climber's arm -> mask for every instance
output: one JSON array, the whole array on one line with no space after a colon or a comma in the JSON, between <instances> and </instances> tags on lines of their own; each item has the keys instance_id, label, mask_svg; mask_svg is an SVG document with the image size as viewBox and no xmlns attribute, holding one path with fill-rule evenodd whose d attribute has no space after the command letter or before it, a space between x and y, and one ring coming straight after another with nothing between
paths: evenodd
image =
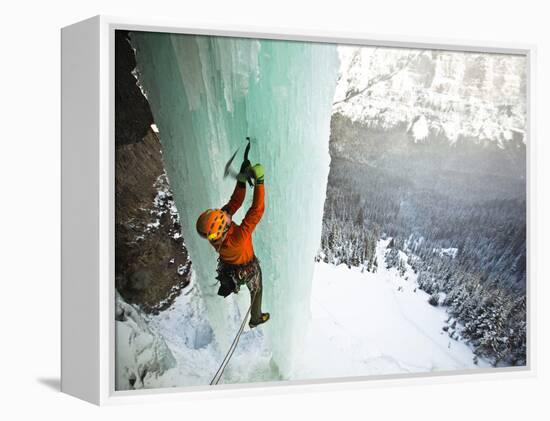
<instances>
[{"instance_id":1,"label":"climber's arm","mask_svg":"<svg viewBox=\"0 0 550 421\"><path fill-rule=\"evenodd\" d=\"M241 225L241 227L245 233L251 234L252 232L260 221L264 213L265 205L264 171L262 166L258 164L252 168L255 180L254 194L252 204L245 216Z\"/></svg>"},{"instance_id":2,"label":"climber's arm","mask_svg":"<svg viewBox=\"0 0 550 421\"><path fill-rule=\"evenodd\" d=\"M246 184L240 181L237 181L235 188L231 197L228 203L222 207L222 210L227 211L232 217L236 213L241 206L244 200L246 193Z\"/></svg>"}]
</instances>

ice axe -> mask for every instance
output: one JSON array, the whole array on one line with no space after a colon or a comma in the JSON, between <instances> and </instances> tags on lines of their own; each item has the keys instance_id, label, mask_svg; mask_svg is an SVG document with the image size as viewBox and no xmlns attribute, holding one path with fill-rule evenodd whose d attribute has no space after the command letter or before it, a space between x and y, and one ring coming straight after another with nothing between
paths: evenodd
<instances>
[{"instance_id":1,"label":"ice axe","mask_svg":"<svg viewBox=\"0 0 550 421\"><path fill-rule=\"evenodd\" d=\"M239 149L240 148L238 148L231 157L229 161L226 163L224 173L224 178L227 178L228 175L230 175L234 178L236 178L238 174L233 169L232 171L231 165Z\"/></svg>"},{"instance_id":2,"label":"ice axe","mask_svg":"<svg viewBox=\"0 0 550 421\"><path fill-rule=\"evenodd\" d=\"M251 187L253 186L253 177L250 172L251 164L248 158L249 153L251 145L250 137L246 137L247 143L245 150L244 156L243 163L240 170L245 170L245 175L248 182ZM231 168L231 165L235 158L240 148L238 148L231 157L225 166L224 175L224 179L230 174L233 178L237 178L238 173Z\"/></svg>"}]
</instances>

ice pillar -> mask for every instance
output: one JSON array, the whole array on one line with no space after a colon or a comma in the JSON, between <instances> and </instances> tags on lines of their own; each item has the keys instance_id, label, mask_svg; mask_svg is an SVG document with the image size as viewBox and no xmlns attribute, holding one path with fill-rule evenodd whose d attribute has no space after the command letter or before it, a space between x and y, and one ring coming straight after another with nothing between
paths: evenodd
<instances>
[{"instance_id":1,"label":"ice pillar","mask_svg":"<svg viewBox=\"0 0 550 421\"><path fill-rule=\"evenodd\" d=\"M262 264L264 279L264 309L272 313L272 320L262 328L268 337L274 360L283 376L288 376L309 320L309 303L314 259L320 240L323 208L330 160L328 147L331 110L338 69L338 58L335 45L284 41L135 32L132 36L132 44L136 50L138 77L149 101L162 141L166 168L181 216L183 232L208 310L208 315L219 343L224 346L232 339L235 325L248 305L248 293L225 301L216 295L215 278L216 256L214 250L195 233L195 220L204 209L221 206L227 201L234 186L234 179L223 179L224 165L237 147L241 148L234 165L237 170L243 155L245 136L253 137L250 161L263 163L266 174L266 212L254 235L255 251ZM239 223L251 201L252 190L248 189L246 202L234 219Z\"/></svg>"}]
</instances>

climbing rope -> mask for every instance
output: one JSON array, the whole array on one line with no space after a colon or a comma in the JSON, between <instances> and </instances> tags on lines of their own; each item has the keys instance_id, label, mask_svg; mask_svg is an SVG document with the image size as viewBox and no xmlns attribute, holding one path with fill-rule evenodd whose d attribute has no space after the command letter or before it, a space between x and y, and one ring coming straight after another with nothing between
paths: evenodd
<instances>
[{"instance_id":1,"label":"climbing rope","mask_svg":"<svg viewBox=\"0 0 550 421\"><path fill-rule=\"evenodd\" d=\"M232 356L237 346L244 329L246 322L251 311L252 305L256 296L257 289L251 299L251 303L243 319L239 329L232 343L221 364L213 378L210 383L210 385L217 385L222 376L224 371Z\"/></svg>"}]
</instances>

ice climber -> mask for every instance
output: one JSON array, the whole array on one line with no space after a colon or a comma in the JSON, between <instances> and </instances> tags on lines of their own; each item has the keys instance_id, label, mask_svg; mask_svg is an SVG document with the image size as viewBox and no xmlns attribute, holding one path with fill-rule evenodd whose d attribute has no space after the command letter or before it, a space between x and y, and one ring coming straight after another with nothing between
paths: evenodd
<instances>
[{"instance_id":1,"label":"ice climber","mask_svg":"<svg viewBox=\"0 0 550 421\"><path fill-rule=\"evenodd\" d=\"M261 312L262 294L262 274L259 261L255 255L252 240L252 233L262 217L264 210L264 168L259 164L252 166L247 159L242 164L233 193L228 203L220 209L208 209L199 216L196 226L199 235L209 241L219 254L217 272L217 278L221 284L217 294L226 297L233 292L238 293L241 286L245 284L250 291L251 307L249 326L253 328L269 320L270 314ZM232 217L242 205L246 194L246 179L254 179L254 190L252 204L240 225L233 222Z\"/></svg>"}]
</instances>

